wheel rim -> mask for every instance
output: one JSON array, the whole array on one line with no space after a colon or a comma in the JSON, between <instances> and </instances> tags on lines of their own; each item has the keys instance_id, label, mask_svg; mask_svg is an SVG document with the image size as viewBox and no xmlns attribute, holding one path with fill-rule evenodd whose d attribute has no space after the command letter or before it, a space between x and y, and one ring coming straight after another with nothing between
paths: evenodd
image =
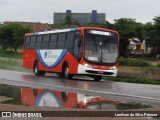
<instances>
[{"instance_id":1,"label":"wheel rim","mask_svg":"<svg viewBox=\"0 0 160 120\"><path fill-rule=\"evenodd\" d=\"M38 68L36 63L35 65L35 69L34 70L37 75L38 72Z\"/></svg>"},{"instance_id":2,"label":"wheel rim","mask_svg":"<svg viewBox=\"0 0 160 120\"><path fill-rule=\"evenodd\" d=\"M68 67L66 67L65 72L65 77L68 78L69 74Z\"/></svg>"}]
</instances>

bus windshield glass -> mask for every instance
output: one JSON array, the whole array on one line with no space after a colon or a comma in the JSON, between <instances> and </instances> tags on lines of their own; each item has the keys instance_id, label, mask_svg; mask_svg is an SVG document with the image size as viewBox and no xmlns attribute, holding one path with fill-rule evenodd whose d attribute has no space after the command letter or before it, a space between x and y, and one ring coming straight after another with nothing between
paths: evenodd
<instances>
[{"instance_id":1,"label":"bus windshield glass","mask_svg":"<svg viewBox=\"0 0 160 120\"><path fill-rule=\"evenodd\" d=\"M89 62L91 62L95 64L113 64L117 62L118 52L118 35L116 33L112 32L103 31L97 30L85 30L85 59Z\"/></svg>"}]
</instances>

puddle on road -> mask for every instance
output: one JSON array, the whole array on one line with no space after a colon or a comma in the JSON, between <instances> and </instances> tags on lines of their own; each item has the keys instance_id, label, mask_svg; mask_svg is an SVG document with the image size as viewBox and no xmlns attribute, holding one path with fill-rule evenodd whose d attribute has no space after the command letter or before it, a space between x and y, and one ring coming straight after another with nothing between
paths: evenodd
<instances>
[{"instance_id":1,"label":"puddle on road","mask_svg":"<svg viewBox=\"0 0 160 120\"><path fill-rule=\"evenodd\" d=\"M101 98L97 96L90 96L82 94L76 93L67 92L63 92L51 90L38 89L26 88L22 88L21 93L22 91L22 104L30 105L35 106L48 106L53 107L70 108L81 108L96 109L111 110L115 110L117 105L118 105L118 101L113 101L106 99Z\"/></svg>"},{"instance_id":2,"label":"puddle on road","mask_svg":"<svg viewBox=\"0 0 160 120\"><path fill-rule=\"evenodd\" d=\"M52 90L39 89L27 88L22 88L10 86L2 85L0 85L0 90L7 91L5 92L0 92L0 96L6 96L14 99L0 103L3 104L20 104L30 106L44 106L66 108L77 108L82 109L82 108L86 109L103 110L124 110L131 109L146 108L151 107L147 105L143 105L139 103L121 103L120 101L116 100L111 100L102 98L98 96L91 96L78 93L64 92Z\"/></svg>"}]
</instances>

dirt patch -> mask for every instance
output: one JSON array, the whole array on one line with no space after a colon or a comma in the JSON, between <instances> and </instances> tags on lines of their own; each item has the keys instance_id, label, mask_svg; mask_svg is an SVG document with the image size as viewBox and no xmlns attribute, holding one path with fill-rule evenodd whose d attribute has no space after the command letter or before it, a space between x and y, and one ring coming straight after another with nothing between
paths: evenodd
<instances>
[{"instance_id":1,"label":"dirt patch","mask_svg":"<svg viewBox=\"0 0 160 120\"><path fill-rule=\"evenodd\" d=\"M160 68L154 68L140 67L130 67L120 66L118 70L118 75L123 76L139 77L147 78L151 79L160 80Z\"/></svg>"},{"instance_id":2,"label":"dirt patch","mask_svg":"<svg viewBox=\"0 0 160 120\"><path fill-rule=\"evenodd\" d=\"M0 96L0 103L6 101L11 100L13 99L5 96Z\"/></svg>"}]
</instances>

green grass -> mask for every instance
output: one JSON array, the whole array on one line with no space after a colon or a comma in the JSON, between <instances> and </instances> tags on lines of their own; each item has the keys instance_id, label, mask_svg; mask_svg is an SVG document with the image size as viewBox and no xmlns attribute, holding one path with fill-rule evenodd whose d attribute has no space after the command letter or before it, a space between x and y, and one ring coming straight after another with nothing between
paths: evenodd
<instances>
[{"instance_id":1,"label":"green grass","mask_svg":"<svg viewBox=\"0 0 160 120\"><path fill-rule=\"evenodd\" d=\"M14 51L10 50L4 50L0 49L0 57L12 58L17 59L21 59L22 57L22 52L15 53Z\"/></svg>"},{"instance_id":2,"label":"green grass","mask_svg":"<svg viewBox=\"0 0 160 120\"><path fill-rule=\"evenodd\" d=\"M148 84L160 85L160 80L155 80L146 78L134 77L120 76L116 76L118 77L104 77L105 80L110 81L122 82L133 83Z\"/></svg>"},{"instance_id":3,"label":"green grass","mask_svg":"<svg viewBox=\"0 0 160 120\"><path fill-rule=\"evenodd\" d=\"M10 98L14 98L11 100L10 100L2 102L0 103L7 104L12 104L17 105L21 104L21 88L12 86L4 85L0 85L0 96L5 96Z\"/></svg>"},{"instance_id":4,"label":"green grass","mask_svg":"<svg viewBox=\"0 0 160 120\"><path fill-rule=\"evenodd\" d=\"M142 60L131 58L123 58L121 57L119 61L119 65L121 66L125 66L136 67L157 67L155 66L154 66L148 62L144 60Z\"/></svg>"},{"instance_id":5,"label":"green grass","mask_svg":"<svg viewBox=\"0 0 160 120\"><path fill-rule=\"evenodd\" d=\"M0 69L4 69L11 70L20 71L29 72L31 71L22 67L20 62L15 60L10 59L8 60L0 60Z\"/></svg>"}]
</instances>

